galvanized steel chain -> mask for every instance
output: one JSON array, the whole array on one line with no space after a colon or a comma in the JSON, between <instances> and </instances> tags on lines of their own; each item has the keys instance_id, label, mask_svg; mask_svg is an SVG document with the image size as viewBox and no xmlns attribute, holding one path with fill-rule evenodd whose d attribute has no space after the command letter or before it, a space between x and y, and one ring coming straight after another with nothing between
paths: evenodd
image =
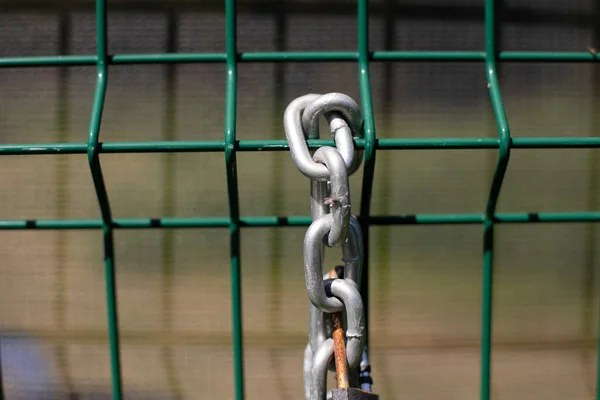
<instances>
[{"instance_id":1,"label":"galvanized steel chain","mask_svg":"<svg viewBox=\"0 0 600 400\"><path fill-rule=\"evenodd\" d=\"M327 370L337 371L338 389L360 388L370 393L370 372L365 345L365 312L360 292L363 252L363 237L359 223L351 211L349 176L357 170L362 161L362 151L355 148L353 138L363 138L363 121L360 109L356 102L347 95L339 93L322 94L307 94L296 99L289 104L284 115L284 127L292 158L300 172L310 179L310 202L312 222L304 237L304 267L306 287L309 299L309 342L305 349L304 366L304 386L306 400L324 400L333 396L326 388ZM323 146L311 153L305 140L319 138L319 120L322 115L327 119L336 147ZM324 248L341 248L343 265L324 273Z\"/></svg>"}]
</instances>

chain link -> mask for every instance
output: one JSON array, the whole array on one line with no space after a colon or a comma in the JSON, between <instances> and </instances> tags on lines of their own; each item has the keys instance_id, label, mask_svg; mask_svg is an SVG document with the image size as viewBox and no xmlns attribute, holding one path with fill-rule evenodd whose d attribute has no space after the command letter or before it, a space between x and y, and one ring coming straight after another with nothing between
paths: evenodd
<instances>
[{"instance_id":1,"label":"chain link","mask_svg":"<svg viewBox=\"0 0 600 400\"><path fill-rule=\"evenodd\" d=\"M353 139L364 137L362 113L356 102L347 95L339 93L322 94L308 94L293 100L284 112L284 126L292 159L301 173L310 179L310 203L312 222L305 235L303 247L305 280L309 303L309 341L304 352L304 388L306 400L324 400L328 397L326 386L327 370L336 371L334 359L333 321L335 316L336 346L341 346L338 335L345 333L344 353L347 370L351 388L360 385L365 389L364 376L368 377L369 369L365 344L365 311L360 293L363 253L363 236L356 217L351 214L351 203L349 177L359 168L362 161L362 151L354 147ZM323 268L325 247L341 248L343 265L336 278L329 278ZM306 139L319 139L319 118L326 117L336 147L324 146L315 151L309 151ZM342 324L345 329L339 326L338 316L343 316Z\"/></svg>"}]
</instances>

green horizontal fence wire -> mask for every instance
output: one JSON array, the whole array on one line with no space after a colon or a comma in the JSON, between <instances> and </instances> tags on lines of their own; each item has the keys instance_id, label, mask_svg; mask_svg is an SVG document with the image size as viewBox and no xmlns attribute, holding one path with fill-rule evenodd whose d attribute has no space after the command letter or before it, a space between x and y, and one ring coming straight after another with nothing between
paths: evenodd
<instances>
[{"instance_id":1,"label":"green horizontal fence wire","mask_svg":"<svg viewBox=\"0 0 600 400\"><path fill-rule=\"evenodd\" d=\"M394 61L467 62L476 61L483 62L486 58L486 52L468 51L373 51L366 54L368 61L385 62ZM249 52L237 53L237 61L254 63L263 62L357 62L361 55L357 52L316 52ZM200 63L225 63L227 59L227 53L180 53L168 54L121 54L109 56L107 60L108 64L131 64ZM498 53L497 59L507 62L595 62L600 60L600 53L594 52L546 52L524 51L505 51ZM13 67L41 67L95 65L98 57L91 55L76 55L71 56L8 57L0 59L0 68Z\"/></svg>"},{"instance_id":2,"label":"green horizontal fence wire","mask_svg":"<svg viewBox=\"0 0 600 400\"><path fill-rule=\"evenodd\" d=\"M180 218L116 218L112 220L112 229L161 229L206 228L228 228L231 222L229 217L182 217ZM466 225L483 224L485 214L407 214L405 215L372 215L364 219L368 225ZM498 213L494 214L494 222L502 224L600 222L600 211L588 212L562 212ZM43 230L76 229L102 229L102 220L98 219L20 219L16 220L0 220L0 230L21 230L36 229ZM275 216L257 216L253 217L239 217L239 227L250 228L307 227L312 221L310 216L279 217Z\"/></svg>"},{"instance_id":3,"label":"green horizontal fence wire","mask_svg":"<svg viewBox=\"0 0 600 400\"><path fill-rule=\"evenodd\" d=\"M419 139L374 139L373 148L379 150L437 150L460 149L496 149L500 147L500 140L492 138L423 138ZM114 142L98 143L98 153L165 153L188 152L223 152L226 145L224 141L169 141L167 142ZM514 149L581 149L600 148L600 137L592 137L566 138L556 137L549 138L537 137L535 138L511 138L509 146ZM47 144L8 144L0 145L0 155L37 155L60 154L86 154L88 145L81 143L49 143ZM235 150L244 152L253 151L289 151L287 140L237 140L232 143ZM314 149L324 146L333 146L335 141L310 139L307 144L309 148ZM366 143L364 139L355 139L355 147L362 149L366 149Z\"/></svg>"},{"instance_id":4,"label":"green horizontal fence wire","mask_svg":"<svg viewBox=\"0 0 600 400\"><path fill-rule=\"evenodd\" d=\"M232 220L228 217L181 217L177 218L119 218L111 220L113 229L161 229L206 228L228 228ZM369 226L400 225L463 225L484 224L484 214L423 214L370 216L364 219ZM536 212L524 213L496 213L493 218L495 223L507 224L540 223L569 223L600 222L600 212ZM36 219L22 220L0 220L0 230L90 230L102 228L102 219L78 219L52 220ZM248 228L283 227L308 227L312 221L310 216L251 216L239 218L239 226Z\"/></svg>"},{"instance_id":5,"label":"green horizontal fence wire","mask_svg":"<svg viewBox=\"0 0 600 400\"><path fill-rule=\"evenodd\" d=\"M287 140L236 140L237 63L286 62L355 62L359 69L359 84L365 123L365 139L355 141L356 147L365 150L363 185L359 218L365 239L366 272L368 271L369 227L375 225L444 225L481 224L483 228L483 278L480 400L489 400L491 385L493 265L493 235L495 224L600 222L600 211L496 213L496 207L508 163L510 151L516 149L588 149L600 147L600 137L559 137L511 138L501 96L496 62L595 62L600 60L600 54L594 50L583 52L500 51L496 42L497 18L494 0L484 0L486 41L484 51L369 51L369 0L357 0L358 51L329 52L317 51L291 52L237 52L236 0L225 0L226 38L226 53L108 54L106 32L106 0L96 0L97 50L96 55L66 55L35 57L0 57L0 68L97 66L97 78L87 143L0 144L0 156L31 155L87 154L101 215L100 219L43 220L37 219L0 220L0 230L30 230L97 229L103 232L109 342L113 399L121 400L122 392L113 235L114 229L150 229L227 228L230 233L230 258L235 399L244 400L244 372L242 326L240 229L259 227L305 227L311 224L311 216L240 216L236 158L236 152L259 151L288 151ZM224 134L223 141L100 142L100 129L107 82L108 66L122 64L166 64L171 63L223 63L227 74ZM417 62L479 62L486 68L489 92L498 131L498 138L376 138L368 66L372 62ZM230 216L174 218L112 218L108 194L104 183L99 157L103 153L174 153L179 152L224 152ZM498 158L484 213L391 215L369 215L377 150L448 150L452 149L498 149ZM332 140L308 140L311 149L334 144ZM368 273L364 273L363 287L366 305L368 305ZM600 368L598 368L596 398L600 400ZM0 368L0 400L4 397Z\"/></svg>"}]
</instances>

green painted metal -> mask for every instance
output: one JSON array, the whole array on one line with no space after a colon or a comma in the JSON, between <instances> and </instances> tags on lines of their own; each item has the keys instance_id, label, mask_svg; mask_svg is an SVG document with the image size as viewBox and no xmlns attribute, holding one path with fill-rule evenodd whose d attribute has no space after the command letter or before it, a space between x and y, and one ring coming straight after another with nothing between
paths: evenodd
<instances>
[{"instance_id":1,"label":"green painted metal","mask_svg":"<svg viewBox=\"0 0 600 400\"><path fill-rule=\"evenodd\" d=\"M373 147L378 150L438 150L461 149L496 149L500 147L500 140L492 138L419 138L411 139L381 138L375 140ZM226 141L209 141L126 142L100 142L97 149L98 153L166 153L189 152L224 152ZM583 149L600 148L600 137L558 138L539 138L512 138L509 145L513 149ZM45 144L0 144L0 155L40 155L63 154L87 154L87 145L83 143L47 143ZM236 140L233 144L235 150L243 152L262 151L289 151L287 140ZM309 139L307 143L309 148L314 149L324 146L334 146L334 140ZM365 149L366 144L365 139L354 139L355 147Z\"/></svg>"},{"instance_id":2,"label":"green painted metal","mask_svg":"<svg viewBox=\"0 0 600 400\"><path fill-rule=\"evenodd\" d=\"M363 233L364 247L364 256L361 289L361 294L366 312L365 317L366 347L369 348L369 307L370 303L369 288L369 225L368 220L370 211L376 154L376 134L373 114L369 70L369 0L358 0L358 44L359 58L358 62L359 72L359 82L364 122L364 168L359 222Z\"/></svg>"},{"instance_id":3,"label":"green painted metal","mask_svg":"<svg viewBox=\"0 0 600 400\"><path fill-rule=\"evenodd\" d=\"M237 23L236 0L225 0L226 36L227 64L225 130L225 150L227 185L230 217L229 225L230 239L231 285L233 355L235 394L235 399L244 400L244 372L242 316L241 281L241 245L239 201L236 154L236 117L237 95Z\"/></svg>"},{"instance_id":4,"label":"green painted metal","mask_svg":"<svg viewBox=\"0 0 600 400\"><path fill-rule=\"evenodd\" d=\"M268 62L357 62L360 56L358 52L330 52L314 51L312 52L242 52L237 54L237 61L245 63ZM403 61L455 62L462 62L485 61L486 53L479 51L372 51L367 54L368 60L378 62ZM109 55L107 60L108 64L159 64L176 63L180 64L191 63L225 63L227 59L227 53L161 53L157 54L121 54ZM545 62L595 62L600 60L600 53L588 52L549 52L527 51L503 51L496 54L499 60L507 62L522 62L526 61ZM97 57L93 55L76 55L74 56L50 56L10 57L0 58L0 68L23 67L78 66L85 65L96 65Z\"/></svg>"},{"instance_id":5,"label":"green painted metal","mask_svg":"<svg viewBox=\"0 0 600 400\"><path fill-rule=\"evenodd\" d=\"M182 217L180 218L117 218L112 220L112 229L174 229L197 228L229 228L231 219L227 217ZM372 215L367 218L368 225L373 226L408 225L449 225L482 224L484 220L484 214L470 213L463 214L422 214L400 215ZM573 223L600 222L600 212L554 212L524 213L497 213L493 216L495 223L503 224L544 223ZM87 230L102 229L102 219L26 220L0 220L0 230ZM310 216L249 216L239 218L239 226L248 228L283 227L308 227L312 221Z\"/></svg>"},{"instance_id":6,"label":"green painted metal","mask_svg":"<svg viewBox=\"0 0 600 400\"><path fill-rule=\"evenodd\" d=\"M419 61L442 62L447 62L452 61L456 62L485 61L485 52L469 51L379 51L372 53L371 58L375 61Z\"/></svg>"},{"instance_id":7,"label":"green painted metal","mask_svg":"<svg viewBox=\"0 0 600 400\"><path fill-rule=\"evenodd\" d=\"M95 229L103 232L109 344L110 349L113 398L120 400L122 390L113 234L115 229L155 229L228 228L230 235L230 254L233 354L235 399L244 400L243 329L242 325L240 229L244 228L265 227L307 227L311 221L310 216L240 216L236 155L238 151L288 151L287 140L236 140L237 63L286 62L349 62L357 64L364 124L365 139L355 140L355 146L364 150L364 169L359 217L364 234L366 262L363 285L365 303L368 307L369 227L373 225L438 225L481 224L483 228L482 322L480 400L490 400L491 377L493 294L494 229L496 224L561 223L600 223L600 211L547 213L540 212L496 213L496 207L512 149L587 149L600 147L600 137L565 138L561 137L511 138L498 81L497 62L597 62L600 54L592 50L588 52L549 52L499 51L496 38L497 20L494 0L485 0L485 47L483 51L369 51L369 0L357 0L357 18L358 34L357 51L237 52L236 0L225 0L226 38L226 52L212 53L108 54L106 31L106 0L96 0L97 50L96 55L68 55L0 58L0 68L68 66L97 66L97 78L87 143L0 144L0 155L40 155L87 154L102 219L70 220L0 220L0 230L36 230ZM223 140L199 141L127 142L100 142L100 129L107 84L108 66L115 64L166 64L171 63L224 63L226 76L226 108ZM499 135L494 138L376 138L369 72L370 62L416 62L477 62L485 67L491 103ZM100 153L173 153L177 152L224 152L230 216L175 218L113 218L100 162ZM370 215L371 198L377 150L448 150L452 149L498 149L498 157L486 205L483 213L394 215ZM334 145L332 140L309 140L309 148ZM3 399L1 372L0 374L0 400ZM600 400L600 384L596 397Z\"/></svg>"},{"instance_id":8,"label":"green painted metal","mask_svg":"<svg viewBox=\"0 0 600 400\"><path fill-rule=\"evenodd\" d=\"M497 27L496 20L495 0L485 0L485 13L486 57L485 62L488 87L499 135L499 150L497 162L484 215L483 252L482 325L481 352L481 371L480 394L481 400L489 400L491 387L491 357L492 335L493 289L494 234L494 216L503 181L508 165L510 154L510 131L502 100L498 78L496 36Z\"/></svg>"},{"instance_id":9,"label":"green painted metal","mask_svg":"<svg viewBox=\"0 0 600 400\"><path fill-rule=\"evenodd\" d=\"M87 147L88 160L102 218L102 229L104 244L104 254L109 342L112 387L114 400L122 400L122 379L120 357L120 350L116 285L116 276L114 254L114 239L110 204L103 176L98 149L99 137L108 79L107 48L107 19L106 0L96 0L97 48L97 75L88 136Z\"/></svg>"}]
</instances>

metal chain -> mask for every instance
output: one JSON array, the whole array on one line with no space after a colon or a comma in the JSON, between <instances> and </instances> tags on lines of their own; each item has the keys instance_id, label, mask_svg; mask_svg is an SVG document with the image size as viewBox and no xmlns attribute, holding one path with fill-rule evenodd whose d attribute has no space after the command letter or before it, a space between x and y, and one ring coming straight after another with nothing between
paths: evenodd
<instances>
[{"instance_id":1,"label":"metal chain","mask_svg":"<svg viewBox=\"0 0 600 400\"><path fill-rule=\"evenodd\" d=\"M356 102L347 95L339 93L330 93L325 95L309 94L299 97L289 104L284 115L284 127L292 158L299 171L310 179L310 202L312 222L305 235L303 248L305 281L309 300L309 342L306 347L304 357L304 388L306 400L324 400L332 395L327 393L326 384L327 370L336 371L341 389L360 386L370 392L370 373L365 345L365 312L360 292L361 273L363 256L363 239L361 229L356 218L351 213L349 178L359 167L362 161L362 151L354 148L353 138L363 138L363 121L361 112ZM319 138L319 119L322 115L327 119L336 147L324 146L313 152L309 151L306 140ZM341 248L343 266L325 274L323 268L325 246L332 248ZM345 332L345 343L340 341Z\"/></svg>"}]
</instances>

